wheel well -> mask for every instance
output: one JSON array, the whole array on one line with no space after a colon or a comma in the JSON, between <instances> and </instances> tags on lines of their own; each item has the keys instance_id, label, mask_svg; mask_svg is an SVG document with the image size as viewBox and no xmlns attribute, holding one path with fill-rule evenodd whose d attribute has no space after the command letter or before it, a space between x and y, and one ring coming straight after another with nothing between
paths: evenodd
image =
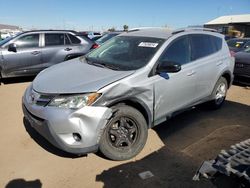
<instances>
[{"instance_id":1,"label":"wheel well","mask_svg":"<svg viewBox=\"0 0 250 188\"><path fill-rule=\"evenodd\" d=\"M109 107L114 106L120 104L124 104L132 107L138 110L144 117L147 123L148 127L151 127L151 121L152 123L151 119L152 120L151 116L143 106L143 105L138 102L129 100L123 100L125 101L121 101L114 103L113 102L110 106L109 104Z\"/></svg>"},{"instance_id":2,"label":"wheel well","mask_svg":"<svg viewBox=\"0 0 250 188\"><path fill-rule=\"evenodd\" d=\"M231 77L229 73L225 73L221 76L223 77L227 80L228 88L230 87L231 79Z\"/></svg>"}]
</instances>

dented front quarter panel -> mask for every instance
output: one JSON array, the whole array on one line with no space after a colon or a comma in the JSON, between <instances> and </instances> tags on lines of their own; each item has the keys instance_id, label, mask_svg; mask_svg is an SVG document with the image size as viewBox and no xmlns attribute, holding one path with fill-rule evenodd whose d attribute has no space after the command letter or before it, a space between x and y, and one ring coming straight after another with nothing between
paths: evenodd
<instances>
[{"instance_id":1,"label":"dented front quarter panel","mask_svg":"<svg viewBox=\"0 0 250 188\"><path fill-rule=\"evenodd\" d=\"M150 128L153 121L154 103L154 83L149 80L146 76L148 74L142 74L140 71L140 74L135 73L132 75L119 81L109 85L105 87L98 91L98 92L103 93L102 94L101 98L96 101L94 105L97 106L109 106L109 107L118 103L122 103L126 101L135 102L133 103L138 103L146 110L148 117L147 121L148 121L149 126Z\"/></svg>"}]
</instances>

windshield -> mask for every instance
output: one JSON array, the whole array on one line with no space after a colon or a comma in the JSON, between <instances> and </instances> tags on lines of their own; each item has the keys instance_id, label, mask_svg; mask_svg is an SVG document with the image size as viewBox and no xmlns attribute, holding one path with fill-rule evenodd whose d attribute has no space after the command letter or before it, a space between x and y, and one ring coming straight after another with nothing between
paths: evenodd
<instances>
[{"instance_id":1,"label":"windshield","mask_svg":"<svg viewBox=\"0 0 250 188\"><path fill-rule=\"evenodd\" d=\"M96 41L98 44L102 44L113 37L118 35L119 34L121 33L108 33L110 34L106 34L97 40Z\"/></svg>"},{"instance_id":2,"label":"windshield","mask_svg":"<svg viewBox=\"0 0 250 188\"><path fill-rule=\"evenodd\" d=\"M108 67L112 67L116 69L123 70L135 70L140 68L146 65L157 51L165 40L163 39L147 37L129 36L118 36L111 39L105 43L100 47L90 53L86 57L86 59L89 63L98 64Z\"/></svg>"},{"instance_id":3,"label":"windshield","mask_svg":"<svg viewBox=\"0 0 250 188\"><path fill-rule=\"evenodd\" d=\"M234 39L233 40L229 40L227 43L229 47L236 48L242 48L245 44L247 41L248 40Z\"/></svg>"},{"instance_id":4,"label":"windshield","mask_svg":"<svg viewBox=\"0 0 250 188\"><path fill-rule=\"evenodd\" d=\"M1 46L6 43L10 41L10 40L14 38L14 36L12 37L5 38L5 39L0 41L0 46Z\"/></svg>"}]
</instances>

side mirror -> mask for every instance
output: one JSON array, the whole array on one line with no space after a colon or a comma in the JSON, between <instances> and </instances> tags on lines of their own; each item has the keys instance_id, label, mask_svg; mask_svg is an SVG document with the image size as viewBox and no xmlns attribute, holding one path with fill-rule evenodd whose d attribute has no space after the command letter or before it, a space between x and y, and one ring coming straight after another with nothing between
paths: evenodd
<instances>
[{"instance_id":1,"label":"side mirror","mask_svg":"<svg viewBox=\"0 0 250 188\"><path fill-rule=\"evenodd\" d=\"M11 43L10 45L9 43L8 50L8 51L13 52L17 52L17 47L15 43Z\"/></svg>"},{"instance_id":2,"label":"side mirror","mask_svg":"<svg viewBox=\"0 0 250 188\"><path fill-rule=\"evenodd\" d=\"M181 69L181 65L178 63L166 61L162 61L162 63L161 61L157 68L157 73L175 73L180 71Z\"/></svg>"}]
</instances>

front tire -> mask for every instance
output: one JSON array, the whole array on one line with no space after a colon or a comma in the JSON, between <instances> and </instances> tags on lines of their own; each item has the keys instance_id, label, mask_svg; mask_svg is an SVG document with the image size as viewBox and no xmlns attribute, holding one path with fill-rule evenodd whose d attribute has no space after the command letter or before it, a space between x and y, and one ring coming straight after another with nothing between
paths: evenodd
<instances>
[{"instance_id":1,"label":"front tire","mask_svg":"<svg viewBox=\"0 0 250 188\"><path fill-rule=\"evenodd\" d=\"M141 113L136 109L132 107L125 105L113 106L114 114L112 118L106 126L100 140L100 145L99 149L106 157L113 160L117 160L117 161L130 159L138 154L143 148L146 142L148 134L147 125L145 119Z\"/></svg>"}]
</instances>

